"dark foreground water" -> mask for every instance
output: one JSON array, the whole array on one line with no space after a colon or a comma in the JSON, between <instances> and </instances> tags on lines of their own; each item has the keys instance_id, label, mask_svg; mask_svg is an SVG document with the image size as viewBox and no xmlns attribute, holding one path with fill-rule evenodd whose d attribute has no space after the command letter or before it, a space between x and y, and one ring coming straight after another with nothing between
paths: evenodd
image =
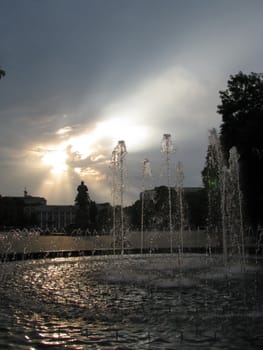
<instances>
[{"instance_id":1,"label":"dark foreground water","mask_svg":"<svg viewBox=\"0 0 263 350\"><path fill-rule=\"evenodd\" d=\"M179 262L176 256L152 256L141 257L91 257L11 262L0 264L0 349L143 349L263 349L263 268L258 264L248 265L245 272L241 271L238 265L226 270L216 260L201 256L187 256Z\"/></svg>"}]
</instances>

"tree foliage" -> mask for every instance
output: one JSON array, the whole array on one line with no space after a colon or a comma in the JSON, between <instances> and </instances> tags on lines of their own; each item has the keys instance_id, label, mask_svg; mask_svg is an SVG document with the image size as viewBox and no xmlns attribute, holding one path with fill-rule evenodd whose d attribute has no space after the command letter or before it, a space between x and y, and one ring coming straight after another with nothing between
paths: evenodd
<instances>
[{"instance_id":1,"label":"tree foliage","mask_svg":"<svg viewBox=\"0 0 263 350\"><path fill-rule=\"evenodd\" d=\"M251 224L255 227L260 221L262 224L263 212L263 183L262 185L263 174L263 80L261 75L254 73L247 75L241 72L235 75L231 75L228 81L226 91L220 91L221 104L218 107L218 113L222 116L221 133L221 141L226 159L227 160L229 150L234 146L236 147L240 156L240 166L241 186L243 191L248 217Z\"/></svg>"},{"instance_id":2,"label":"tree foliage","mask_svg":"<svg viewBox=\"0 0 263 350\"><path fill-rule=\"evenodd\" d=\"M143 216L144 220L144 229L149 231L152 230L169 231L169 198L167 186L158 186L146 193L145 191ZM205 225L205 216L206 200L204 192L202 190L198 191L190 192L184 194L183 201L184 223L195 229ZM142 197L131 206L126 208L125 212L129 217L129 225L134 230L141 230L142 198ZM172 225L175 230L178 230L180 225L179 218L178 205L177 201L178 197L175 188L171 188L171 199L172 221Z\"/></svg>"},{"instance_id":3,"label":"tree foliage","mask_svg":"<svg viewBox=\"0 0 263 350\"><path fill-rule=\"evenodd\" d=\"M4 70L0 67L0 79L4 77L5 75L6 74Z\"/></svg>"},{"instance_id":4,"label":"tree foliage","mask_svg":"<svg viewBox=\"0 0 263 350\"><path fill-rule=\"evenodd\" d=\"M88 192L88 189L86 185L85 185L83 181L81 181L81 183L78 187L77 189L78 193L75 199L75 202L78 207L83 210L87 209L87 208L89 204L90 200Z\"/></svg>"},{"instance_id":5,"label":"tree foliage","mask_svg":"<svg viewBox=\"0 0 263 350\"><path fill-rule=\"evenodd\" d=\"M76 207L77 205L76 218L76 226L79 228L85 229L89 227L90 225L90 198L88 192L88 188L84 183L82 180L80 185L79 185L77 189L78 193L75 199Z\"/></svg>"}]
</instances>

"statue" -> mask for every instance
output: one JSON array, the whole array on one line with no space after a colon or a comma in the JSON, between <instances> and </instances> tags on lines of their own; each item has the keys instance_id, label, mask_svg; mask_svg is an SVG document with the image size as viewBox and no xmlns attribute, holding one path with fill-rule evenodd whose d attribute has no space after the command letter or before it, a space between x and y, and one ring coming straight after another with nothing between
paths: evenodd
<instances>
[{"instance_id":1,"label":"statue","mask_svg":"<svg viewBox=\"0 0 263 350\"><path fill-rule=\"evenodd\" d=\"M76 218L76 225L80 228L84 229L89 227L90 221L90 216L89 209L91 201L88 192L88 188L82 180L81 183L77 188L78 193L75 199L76 207L77 205Z\"/></svg>"},{"instance_id":2,"label":"statue","mask_svg":"<svg viewBox=\"0 0 263 350\"><path fill-rule=\"evenodd\" d=\"M75 201L79 208L82 210L87 208L90 202L90 198L88 192L88 188L84 183L84 181L81 181L81 183L77 188L78 193L76 197Z\"/></svg>"}]
</instances>

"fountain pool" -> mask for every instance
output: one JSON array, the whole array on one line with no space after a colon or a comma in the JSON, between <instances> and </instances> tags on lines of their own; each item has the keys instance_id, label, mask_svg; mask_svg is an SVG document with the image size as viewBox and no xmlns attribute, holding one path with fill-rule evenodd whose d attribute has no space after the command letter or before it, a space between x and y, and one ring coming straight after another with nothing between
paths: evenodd
<instances>
[{"instance_id":1,"label":"fountain pool","mask_svg":"<svg viewBox=\"0 0 263 350\"><path fill-rule=\"evenodd\" d=\"M245 271L235 264L227 268L223 266L222 256L213 256L193 254L184 254L182 258L175 254L102 256L15 261L2 263L0 267L1 284L0 289L0 349L138 349L183 349L262 349L263 343L263 261L258 259L247 261Z\"/></svg>"}]
</instances>

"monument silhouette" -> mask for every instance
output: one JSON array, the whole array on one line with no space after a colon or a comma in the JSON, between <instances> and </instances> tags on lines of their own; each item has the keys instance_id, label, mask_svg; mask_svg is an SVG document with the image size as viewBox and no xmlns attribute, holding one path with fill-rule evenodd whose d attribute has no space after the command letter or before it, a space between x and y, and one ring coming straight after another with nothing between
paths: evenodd
<instances>
[{"instance_id":1,"label":"monument silhouette","mask_svg":"<svg viewBox=\"0 0 263 350\"><path fill-rule=\"evenodd\" d=\"M75 199L75 203L77 208L76 213L76 227L78 228L85 229L89 228L90 224L90 204L91 202L88 191L88 187L85 185L84 181L81 181L81 183L77 188L77 195Z\"/></svg>"}]
</instances>

